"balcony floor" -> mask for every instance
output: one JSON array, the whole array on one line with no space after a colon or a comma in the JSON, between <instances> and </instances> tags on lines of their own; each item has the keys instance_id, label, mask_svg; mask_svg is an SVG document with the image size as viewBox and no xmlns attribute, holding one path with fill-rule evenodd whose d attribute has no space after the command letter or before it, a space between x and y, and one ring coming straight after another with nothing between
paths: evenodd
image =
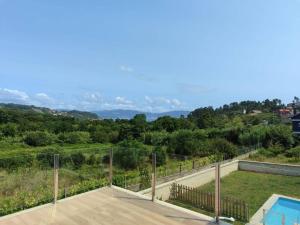
<instances>
[{"instance_id":1,"label":"balcony floor","mask_svg":"<svg viewBox=\"0 0 300 225\"><path fill-rule=\"evenodd\" d=\"M143 225L153 224L157 225L164 224L183 225L181 224L192 225L199 225L214 224L208 221L208 217L203 216L203 217L177 209L172 207L168 207L162 204L152 202L137 195L115 188L106 187L93 191L89 192L60 201L56 205L49 204L0 218L0 225L85 225L94 225L98 224L105 225L130 225L134 224Z\"/></svg>"}]
</instances>

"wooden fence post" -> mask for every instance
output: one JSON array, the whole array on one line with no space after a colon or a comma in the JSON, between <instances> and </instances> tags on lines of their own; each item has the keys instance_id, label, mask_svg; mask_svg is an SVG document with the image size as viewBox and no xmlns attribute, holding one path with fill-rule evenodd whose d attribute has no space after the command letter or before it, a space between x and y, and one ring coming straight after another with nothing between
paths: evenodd
<instances>
[{"instance_id":1,"label":"wooden fence post","mask_svg":"<svg viewBox=\"0 0 300 225\"><path fill-rule=\"evenodd\" d=\"M110 187L112 186L113 182L113 151L114 150L110 149L109 160L109 177Z\"/></svg>"},{"instance_id":2,"label":"wooden fence post","mask_svg":"<svg viewBox=\"0 0 300 225\"><path fill-rule=\"evenodd\" d=\"M220 163L218 163L216 164L215 183L215 209L216 223L219 223L220 209L221 204L220 193Z\"/></svg>"},{"instance_id":3,"label":"wooden fence post","mask_svg":"<svg viewBox=\"0 0 300 225\"><path fill-rule=\"evenodd\" d=\"M156 153L152 153L152 201L156 200L155 199L155 195L156 183Z\"/></svg>"},{"instance_id":4,"label":"wooden fence post","mask_svg":"<svg viewBox=\"0 0 300 225\"><path fill-rule=\"evenodd\" d=\"M59 165L59 154L54 154L54 165L53 163L54 169L54 204L58 203L57 202L58 194L58 181Z\"/></svg>"}]
</instances>

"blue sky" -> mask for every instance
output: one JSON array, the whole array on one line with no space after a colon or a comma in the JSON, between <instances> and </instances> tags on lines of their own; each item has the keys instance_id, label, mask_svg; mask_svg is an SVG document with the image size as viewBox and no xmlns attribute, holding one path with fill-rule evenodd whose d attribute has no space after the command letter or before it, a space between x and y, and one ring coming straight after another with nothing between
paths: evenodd
<instances>
[{"instance_id":1,"label":"blue sky","mask_svg":"<svg viewBox=\"0 0 300 225\"><path fill-rule=\"evenodd\" d=\"M0 0L0 102L11 102L61 108L87 110L114 109L119 108L152 111L164 111L182 109L193 109L197 107L211 105L216 107L230 102L244 100L263 100L267 98L279 98L286 102L300 94L300 0L218 0L156 0L146 1L134 0L122 1L104 0L86 1L56 0L46 1Z\"/></svg>"}]
</instances>

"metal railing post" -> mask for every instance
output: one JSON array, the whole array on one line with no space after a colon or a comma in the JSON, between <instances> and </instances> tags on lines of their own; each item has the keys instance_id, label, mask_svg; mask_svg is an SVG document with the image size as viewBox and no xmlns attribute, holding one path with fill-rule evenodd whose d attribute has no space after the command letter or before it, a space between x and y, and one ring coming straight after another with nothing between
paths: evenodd
<instances>
[{"instance_id":1,"label":"metal railing post","mask_svg":"<svg viewBox=\"0 0 300 225\"><path fill-rule=\"evenodd\" d=\"M156 153L152 153L152 201L156 200L155 199L155 195L156 183Z\"/></svg>"},{"instance_id":2,"label":"metal railing post","mask_svg":"<svg viewBox=\"0 0 300 225\"><path fill-rule=\"evenodd\" d=\"M263 225L265 225L265 221L266 209L263 209Z\"/></svg>"},{"instance_id":3,"label":"metal railing post","mask_svg":"<svg viewBox=\"0 0 300 225\"><path fill-rule=\"evenodd\" d=\"M113 151L114 150L110 149L110 153L109 162L110 166L109 164L109 175L110 187L112 186L113 182Z\"/></svg>"},{"instance_id":4,"label":"metal railing post","mask_svg":"<svg viewBox=\"0 0 300 225\"><path fill-rule=\"evenodd\" d=\"M219 218L221 211L221 204L220 187L221 189L220 180L220 163L218 163L216 164L215 182L215 211L216 223L219 223Z\"/></svg>"},{"instance_id":5,"label":"metal railing post","mask_svg":"<svg viewBox=\"0 0 300 225\"><path fill-rule=\"evenodd\" d=\"M54 165L53 163L54 171L54 204L58 203L57 202L58 194L58 182L59 166L59 154L54 154Z\"/></svg>"}]
</instances>

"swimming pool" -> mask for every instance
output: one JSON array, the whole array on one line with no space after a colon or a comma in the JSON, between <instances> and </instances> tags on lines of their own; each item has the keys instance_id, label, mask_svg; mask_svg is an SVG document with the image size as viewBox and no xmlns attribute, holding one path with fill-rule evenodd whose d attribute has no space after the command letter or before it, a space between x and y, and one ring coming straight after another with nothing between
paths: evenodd
<instances>
[{"instance_id":1,"label":"swimming pool","mask_svg":"<svg viewBox=\"0 0 300 225\"><path fill-rule=\"evenodd\" d=\"M287 198L279 197L275 203L273 205L266 213L263 220L261 222L265 224L266 225L283 225L281 224L289 225L300 224L300 201L293 200Z\"/></svg>"}]
</instances>

